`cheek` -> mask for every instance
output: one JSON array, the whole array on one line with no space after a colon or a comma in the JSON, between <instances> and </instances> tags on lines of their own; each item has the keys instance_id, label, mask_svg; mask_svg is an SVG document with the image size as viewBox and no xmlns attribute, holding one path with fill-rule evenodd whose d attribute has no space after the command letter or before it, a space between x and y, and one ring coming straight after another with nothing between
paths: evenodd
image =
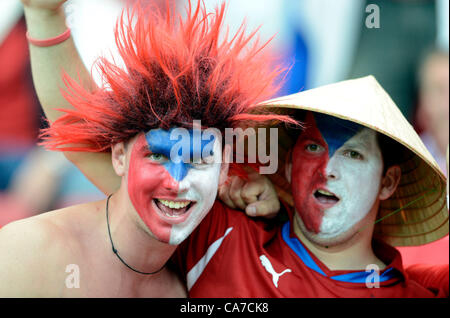
<instances>
[{"instance_id":1,"label":"cheek","mask_svg":"<svg viewBox=\"0 0 450 318\"><path fill-rule=\"evenodd\" d=\"M177 188L169 185L178 184L170 175L163 165L153 164L149 163L146 157L134 150L130 157L129 163L127 184L128 182L128 192L132 205L142 220L154 237L163 242L169 242L171 230L171 225L166 224L164 220L161 219L153 208L153 199L160 197L168 199L176 199ZM168 191L167 188L170 188L174 191Z\"/></svg>"},{"instance_id":2,"label":"cheek","mask_svg":"<svg viewBox=\"0 0 450 318\"><path fill-rule=\"evenodd\" d=\"M133 156L130 158L128 178L128 187L130 191L130 194L133 194L144 191L145 192L151 192L156 189L160 186L164 179L170 177L169 173L164 168L162 165L157 165L149 164L138 158L133 158Z\"/></svg>"},{"instance_id":3,"label":"cheek","mask_svg":"<svg viewBox=\"0 0 450 318\"><path fill-rule=\"evenodd\" d=\"M302 197L312 191L312 189L320 184L322 184L326 181L324 177L325 173L325 169L327 162L327 158L326 154L319 156L306 156L302 155L300 151L294 151L292 155L293 160L291 176L292 184L293 195Z\"/></svg>"},{"instance_id":4,"label":"cheek","mask_svg":"<svg viewBox=\"0 0 450 318\"><path fill-rule=\"evenodd\" d=\"M180 189L186 184L190 185L187 193L180 195L180 197L194 199L198 202L196 208L185 222L173 225L170 236L170 244L179 244L189 236L211 209L217 195L218 184L220 171L220 164L217 169L197 170L192 169L180 184Z\"/></svg>"},{"instance_id":5,"label":"cheek","mask_svg":"<svg viewBox=\"0 0 450 318\"><path fill-rule=\"evenodd\" d=\"M220 172L220 164L216 164L206 169L191 169L186 177L180 183L180 188L183 188L185 184L189 187L188 194L195 195L195 196L199 203L214 202L217 194Z\"/></svg>"},{"instance_id":6,"label":"cheek","mask_svg":"<svg viewBox=\"0 0 450 318\"><path fill-rule=\"evenodd\" d=\"M213 148L214 154L213 163L207 166L200 168L191 168L185 178L180 183L180 193L183 189L188 188L188 196L195 196L195 198L199 204L198 205L202 207L202 211L205 210L209 211L216 199L220 176L221 169L222 155L221 147L220 143L216 143Z\"/></svg>"},{"instance_id":7,"label":"cheek","mask_svg":"<svg viewBox=\"0 0 450 318\"><path fill-rule=\"evenodd\" d=\"M324 170L327 162L327 158L325 155L316 157L304 156L299 156L294 151L293 156L292 177L292 192L296 210L308 230L317 233L322 222L323 215L323 211L320 210L313 198L313 191L321 185L325 185Z\"/></svg>"},{"instance_id":8,"label":"cheek","mask_svg":"<svg viewBox=\"0 0 450 318\"><path fill-rule=\"evenodd\" d=\"M151 164L146 157L146 154L141 152L142 146L147 144L144 135L141 135L134 145L130 156L127 179L130 196L136 196L140 192L144 191L147 192L152 191L152 189L156 189L164 177L167 177L167 172L162 165Z\"/></svg>"},{"instance_id":9,"label":"cheek","mask_svg":"<svg viewBox=\"0 0 450 318\"><path fill-rule=\"evenodd\" d=\"M333 189L340 193L342 201L339 207L331 208L324 219L321 231L328 233L333 233L337 235L346 231L367 216L371 210L377 198L378 193L381 180L381 162L369 162L361 164L350 163L347 164L343 163L339 166L341 181L336 183Z\"/></svg>"},{"instance_id":10,"label":"cheek","mask_svg":"<svg viewBox=\"0 0 450 318\"><path fill-rule=\"evenodd\" d=\"M359 201L362 205L365 203L360 201L365 201L369 206L366 207L368 210L377 199L380 188L382 173L382 166L381 162L370 162L365 167L357 170L358 174L354 185L354 189L358 189L359 197Z\"/></svg>"},{"instance_id":11,"label":"cheek","mask_svg":"<svg viewBox=\"0 0 450 318\"><path fill-rule=\"evenodd\" d=\"M149 201L154 197L161 195L168 199L176 197L176 186L177 184L173 179L163 165L150 163L144 154L139 151L146 142L144 135L139 137L139 138L133 148L130 156L127 179L129 196L137 212L142 216L142 215L150 205ZM164 191L163 184L171 187L172 191Z\"/></svg>"},{"instance_id":12,"label":"cheek","mask_svg":"<svg viewBox=\"0 0 450 318\"><path fill-rule=\"evenodd\" d=\"M370 194L376 194L378 193L381 180L382 170L382 166L381 159L375 158L377 159L362 163L358 163L346 162L339 165L339 174L344 181L340 184L344 187L343 191L347 192L348 195L354 195L356 200L358 192L365 195L358 195L363 198Z\"/></svg>"}]
</instances>

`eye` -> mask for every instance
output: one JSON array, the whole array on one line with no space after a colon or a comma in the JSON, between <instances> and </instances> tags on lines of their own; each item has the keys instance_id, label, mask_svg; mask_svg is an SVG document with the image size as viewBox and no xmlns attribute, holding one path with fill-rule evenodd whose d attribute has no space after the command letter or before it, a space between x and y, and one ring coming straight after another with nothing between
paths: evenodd
<instances>
[{"instance_id":1,"label":"eye","mask_svg":"<svg viewBox=\"0 0 450 318\"><path fill-rule=\"evenodd\" d=\"M348 150L344 152L344 156L346 156L352 159L361 160L365 159L364 158L359 152L352 150Z\"/></svg>"},{"instance_id":2,"label":"eye","mask_svg":"<svg viewBox=\"0 0 450 318\"><path fill-rule=\"evenodd\" d=\"M168 159L163 155L158 153L153 153L148 156L152 161L161 162L162 162L166 160Z\"/></svg>"},{"instance_id":3,"label":"eye","mask_svg":"<svg viewBox=\"0 0 450 318\"><path fill-rule=\"evenodd\" d=\"M324 149L323 147L319 145L314 143L310 143L305 146L305 150L311 153L319 153L323 151Z\"/></svg>"},{"instance_id":4,"label":"eye","mask_svg":"<svg viewBox=\"0 0 450 318\"><path fill-rule=\"evenodd\" d=\"M192 164L195 165L199 166L212 164L214 161L214 157L212 156L208 156L201 159L202 160L193 161Z\"/></svg>"}]
</instances>

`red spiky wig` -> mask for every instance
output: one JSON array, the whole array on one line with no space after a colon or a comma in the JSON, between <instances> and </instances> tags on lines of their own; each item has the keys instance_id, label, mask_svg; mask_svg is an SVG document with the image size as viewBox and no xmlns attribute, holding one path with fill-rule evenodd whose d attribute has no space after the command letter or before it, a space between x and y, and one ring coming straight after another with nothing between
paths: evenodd
<instances>
[{"instance_id":1,"label":"red spiky wig","mask_svg":"<svg viewBox=\"0 0 450 318\"><path fill-rule=\"evenodd\" d=\"M279 78L283 71L280 67L274 69L267 56L260 51L268 44L259 45L257 40L250 44L257 31L245 36L245 28L242 24L236 34L228 40L228 30L223 31L225 4L217 8L214 13L207 13L203 2L199 1L194 9L189 1L185 20L168 5L164 13L148 6L143 7L139 1L130 9L125 9L117 23L115 31L116 44L125 67L121 68L101 57L97 65L106 84L93 91L87 90L65 74L64 79L66 90L62 93L74 109L60 109L65 113L41 134L43 144L50 150L102 152L109 151L112 144L128 140L137 134L157 128L192 127L193 120L201 120L202 126L219 128L236 127L242 121L262 122L272 120L295 123L291 118L270 113L255 113L256 105L274 95L278 88Z\"/></svg>"}]
</instances>

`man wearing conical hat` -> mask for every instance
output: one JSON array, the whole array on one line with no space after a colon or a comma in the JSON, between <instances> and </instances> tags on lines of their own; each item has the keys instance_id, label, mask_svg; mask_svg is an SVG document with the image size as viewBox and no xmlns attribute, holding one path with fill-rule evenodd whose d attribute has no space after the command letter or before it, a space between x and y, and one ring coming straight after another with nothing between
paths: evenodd
<instances>
[{"instance_id":1,"label":"man wearing conical hat","mask_svg":"<svg viewBox=\"0 0 450 318\"><path fill-rule=\"evenodd\" d=\"M448 212L445 201L445 178L410 126L389 97L372 76L327 86L263 103L268 107L290 108L289 113L304 122L304 130L289 130L280 144L288 145L284 168L273 178L287 202L288 221L275 228L248 219L243 215L213 211L206 217L203 223L183 245L179 257L188 261L184 268L190 297L440 297L448 296L448 265L431 267L429 290L407 275L402 265L400 253L390 245L421 245L440 238L448 234Z\"/></svg>"}]
</instances>

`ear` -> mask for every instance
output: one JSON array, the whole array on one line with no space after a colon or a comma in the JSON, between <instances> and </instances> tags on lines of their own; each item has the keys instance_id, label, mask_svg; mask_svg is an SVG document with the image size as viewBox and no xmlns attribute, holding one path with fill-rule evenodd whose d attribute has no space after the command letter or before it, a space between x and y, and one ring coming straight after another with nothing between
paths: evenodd
<instances>
[{"instance_id":1,"label":"ear","mask_svg":"<svg viewBox=\"0 0 450 318\"><path fill-rule=\"evenodd\" d=\"M111 146L112 161L113 167L117 175L121 177L125 175L126 169L126 150L125 146L123 142L121 142Z\"/></svg>"},{"instance_id":2,"label":"ear","mask_svg":"<svg viewBox=\"0 0 450 318\"><path fill-rule=\"evenodd\" d=\"M401 177L401 170L399 166L396 165L394 166L389 167L382 179L381 184L381 188L379 194L379 199L381 200L385 200L389 198L395 191L396 190Z\"/></svg>"},{"instance_id":3,"label":"ear","mask_svg":"<svg viewBox=\"0 0 450 318\"><path fill-rule=\"evenodd\" d=\"M219 177L219 186L221 185L227 180L228 176L229 165L231 157L231 145L227 144L225 144L223 151L222 160Z\"/></svg>"},{"instance_id":4,"label":"ear","mask_svg":"<svg viewBox=\"0 0 450 318\"><path fill-rule=\"evenodd\" d=\"M285 177L288 182L291 183L292 164L292 160L291 157L292 153L292 149L290 149L286 156L287 160L285 164Z\"/></svg>"}]
</instances>

